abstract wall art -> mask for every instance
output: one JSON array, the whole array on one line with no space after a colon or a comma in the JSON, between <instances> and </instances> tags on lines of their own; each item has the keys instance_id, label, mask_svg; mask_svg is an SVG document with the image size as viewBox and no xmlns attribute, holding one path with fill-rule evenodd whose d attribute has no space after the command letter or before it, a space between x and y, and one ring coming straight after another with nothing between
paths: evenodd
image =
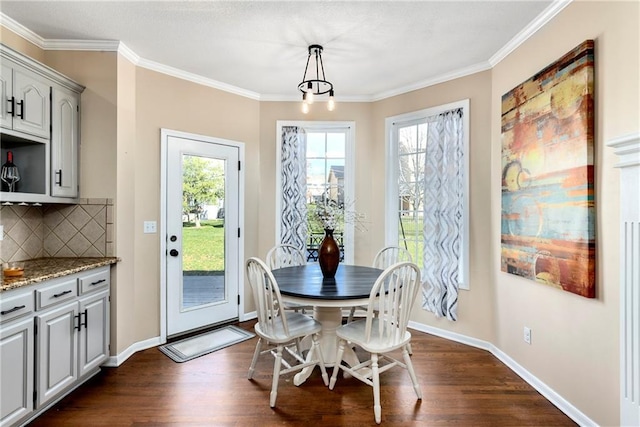
<instances>
[{"instance_id":1,"label":"abstract wall art","mask_svg":"<svg viewBox=\"0 0 640 427\"><path fill-rule=\"evenodd\" d=\"M596 259L594 185L594 41L587 40L555 62L502 96L502 207L501 230L501 270L589 298L595 298L595 263Z\"/></svg>"}]
</instances>

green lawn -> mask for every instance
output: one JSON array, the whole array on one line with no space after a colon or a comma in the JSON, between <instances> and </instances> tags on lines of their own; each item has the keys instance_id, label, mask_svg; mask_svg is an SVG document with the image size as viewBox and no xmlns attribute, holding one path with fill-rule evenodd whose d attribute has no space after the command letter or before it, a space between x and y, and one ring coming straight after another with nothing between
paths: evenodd
<instances>
[{"instance_id":1,"label":"green lawn","mask_svg":"<svg viewBox=\"0 0 640 427\"><path fill-rule=\"evenodd\" d=\"M224 228L222 219L215 220L207 220L201 221L201 228L196 228L194 223L183 223L183 269L186 274L198 274L198 272L224 271Z\"/></svg>"},{"instance_id":2,"label":"green lawn","mask_svg":"<svg viewBox=\"0 0 640 427\"><path fill-rule=\"evenodd\" d=\"M183 223L183 269L186 274L198 274L198 272L224 271L224 228L222 219L201 221L201 228L196 228L193 223ZM403 218L403 224L405 233L407 248L412 255L413 261L419 263L422 258L423 249L422 238L422 221L415 222ZM402 239L402 233L399 229L399 246L405 247L405 243Z\"/></svg>"}]
</instances>

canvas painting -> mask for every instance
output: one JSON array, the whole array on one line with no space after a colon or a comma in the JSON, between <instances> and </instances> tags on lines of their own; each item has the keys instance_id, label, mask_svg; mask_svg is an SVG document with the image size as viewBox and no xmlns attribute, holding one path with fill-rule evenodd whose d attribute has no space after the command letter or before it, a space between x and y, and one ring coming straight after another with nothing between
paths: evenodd
<instances>
[{"instance_id":1,"label":"canvas painting","mask_svg":"<svg viewBox=\"0 0 640 427\"><path fill-rule=\"evenodd\" d=\"M587 40L558 60L502 96L502 207L501 230L501 270L589 298L595 298L595 259L594 150L594 41Z\"/></svg>"}]
</instances>

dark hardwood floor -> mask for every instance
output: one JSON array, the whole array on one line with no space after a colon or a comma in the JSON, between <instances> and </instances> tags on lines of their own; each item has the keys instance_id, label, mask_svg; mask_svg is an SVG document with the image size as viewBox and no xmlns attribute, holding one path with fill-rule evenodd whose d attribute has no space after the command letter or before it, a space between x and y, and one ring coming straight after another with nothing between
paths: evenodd
<instances>
[{"instance_id":1,"label":"dark hardwood floor","mask_svg":"<svg viewBox=\"0 0 640 427\"><path fill-rule=\"evenodd\" d=\"M292 374L281 378L276 409L268 407L274 358L265 355L260 359L253 381L246 377L257 338L249 340L181 364L174 362L155 348L136 353L118 368L107 368L33 421L30 426L311 426L374 426L372 388L353 378L339 378L333 391L324 386L317 368L307 382L299 387L292 385ZM400 367L381 374L382 426L576 426L574 422L488 352L412 330L413 363L422 388L423 400L417 400L407 373ZM252 331L254 321L239 323L242 328Z\"/></svg>"}]
</instances>

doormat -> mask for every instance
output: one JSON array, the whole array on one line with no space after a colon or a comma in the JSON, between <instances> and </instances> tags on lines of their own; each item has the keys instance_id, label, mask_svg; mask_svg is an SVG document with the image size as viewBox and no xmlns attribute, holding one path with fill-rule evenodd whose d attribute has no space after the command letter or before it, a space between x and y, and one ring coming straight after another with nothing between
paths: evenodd
<instances>
[{"instance_id":1,"label":"doormat","mask_svg":"<svg viewBox=\"0 0 640 427\"><path fill-rule=\"evenodd\" d=\"M232 325L218 329L160 346L159 350L176 362L181 363L232 345L250 339L256 335Z\"/></svg>"}]
</instances>

